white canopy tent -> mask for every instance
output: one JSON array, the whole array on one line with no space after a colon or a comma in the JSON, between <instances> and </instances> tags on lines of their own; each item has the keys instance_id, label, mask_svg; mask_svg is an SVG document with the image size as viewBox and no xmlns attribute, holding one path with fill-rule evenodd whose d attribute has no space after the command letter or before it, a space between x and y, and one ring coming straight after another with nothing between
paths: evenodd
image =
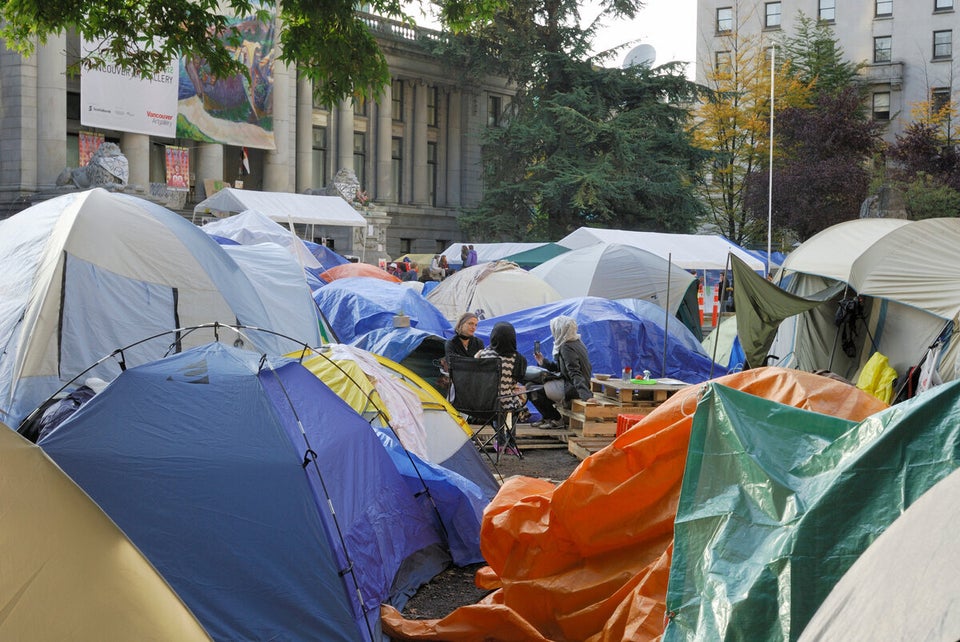
<instances>
[{"instance_id":1,"label":"white canopy tent","mask_svg":"<svg viewBox=\"0 0 960 642\"><path fill-rule=\"evenodd\" d=\"M289 226L293 232L293 224L301 224L319 226L333 226L364 227L366 222L363 216L341 197L258 191L232 188L228 187L220 190L197 204L194 209L194 223L199 216L208 215L220 217L238 214L247 210L259 210L273 220Z\"/></svg>"},{"instance_id":2,"label":"white canopy tent","mask_svg":"<svg viewBox=\"0 0 960 642\"><path fill-rule=\"evenodd\" d=\"M629 245L648 251L664 259L670 259L672 263L686 270L727 270L727 255L732 253L758 272L765 272L765 264L735 244L718 235L673 234L669 233L644 232L581 227L558 241L559 244L574 250L589 246L599 242Z\"/></svg>"}]
</instances>

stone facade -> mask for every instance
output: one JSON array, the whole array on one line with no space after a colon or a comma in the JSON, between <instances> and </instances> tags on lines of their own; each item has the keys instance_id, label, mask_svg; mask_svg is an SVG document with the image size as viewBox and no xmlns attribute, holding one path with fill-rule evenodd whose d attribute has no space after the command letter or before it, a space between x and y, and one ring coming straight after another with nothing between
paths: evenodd
<instances>
[{"instance_id":1,"label":"stone facade","mask_svg":"<svg viewBox=\"0 0 960 642\"><path fill-rule=\"evenodd\" d=\"M513 93L505 79L493 78L467 86L460 72L448 68L421 45L420 37L443 38L439 32L414 28L374 16L364 16L379 40L391 70L392 82L376 102L358 107L346 100L331 110L314 104L311 84L277 62L274 71L274 150L247 148L251 173L239 176L241 148L181 139L166 139L119 131L100 131L108 141L117 142L129 162L128 192L161 201L189 216L195 203L203 199L205 180L233 183L240 179L246 189L303 193L324 188L341 168L353 169L370 200L361 210L372 218L373 238L341 252L367 256L395 256L405 253L434 253L463 238L457 222L458 211L476 205L482 194L480 133L500 114L488 114L488 108L503 109ZM79 52L79 38L69 35L51 39L29 59L0 48L0 218L15 213L51 191L64 168L78 166L78 135L81 129L79 106L80 79L65 72L77 60L64 52ZM171 199L162 195L165 183L163 150L166 144L190 148L191 186L187 194Z\"/></svg>"}]
</instances>

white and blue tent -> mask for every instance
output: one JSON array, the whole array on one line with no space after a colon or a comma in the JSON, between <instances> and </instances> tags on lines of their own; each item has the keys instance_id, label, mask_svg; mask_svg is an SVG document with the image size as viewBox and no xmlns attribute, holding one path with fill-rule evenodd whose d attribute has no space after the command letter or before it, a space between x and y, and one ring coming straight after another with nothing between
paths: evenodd
<instances>
[{"instance_id":1,"label":"white and blue tent","mask_svg":"<svg viewBox=\"0 0 960 642\"><path fill-rule=\"evenodd\" d=\"M449 562L434 512L423 493L401 475L370 425L295 359L272 358L214 343L128 370L40 442L40 446L113 519L177 592L214 639L380 640L379 611L381 602L401 608L417 587L431 578Z\"/></svg>"},{"instance_id":2,"label":"white and blue tent","mask_svg":"<svg viewBox=\"0 0 960 642\"><path fill-rule=\"evenodd\" d=\"M316 315L300 318L293 310L264 303L250 279L212 238L169 209L136 197L95 189L57 197L33 206L0 223L0 419L13 427L56 390L113 351L138 343L111 361L105 361L87 375L110 380L122 369L215 339L211 330L183 332L171 338L168 331L211 323L241 324L273 331L277 324L296 334L291 342L268 332L250 332L247 343L274 355L294 350L298 342L319 346L320 333Z\"/></svg>"}]
</instances>

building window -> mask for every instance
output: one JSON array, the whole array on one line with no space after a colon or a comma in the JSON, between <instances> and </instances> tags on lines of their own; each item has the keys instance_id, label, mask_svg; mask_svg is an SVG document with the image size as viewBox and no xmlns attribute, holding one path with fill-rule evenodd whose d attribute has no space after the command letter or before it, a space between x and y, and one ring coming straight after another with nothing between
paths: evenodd
<instances>
[{"instance_id":1,"label":"building window","mask_svg":"<svg viewBox=\"0 0 960 642\"><path fill-rule=\"evenodd\" d=\"M320 188L326 186L327 176L327 131L326 127L321 127L313 126L312 155L312 165L311 186L314 188Z\"/></svg>"},{"instance_id":2,"label":"building window","mask_svg":"<svg viewBox=\"0 0 960 642\"><path fill-rule=\"evenodd\" d=\"M716 29L717 33L728 33L732 31L733 27L733 7L724 7L716 9Z\"/></svg>"},{"instance_id":3,"label":"building window","mask_svg":"<svg viewBox=\"0 0 960 642\"><path fill-rule=\"evenodd\" d=\"M935 4L934 10L938 11L953 10L954 6L953 0L935 0L934 4Z\"/></svg>"},{"instance_id":4,"label":"building window","mask_svg":"<svg viewBox=\"0 0 960 642\"><path fill-rule=\"evenodd\" d=\"M874 37L874 50L873 63L889 63L892 59L892 36Z\"/></svg>"},{"instance_id":5,"label":"building window","mask_svg":"<svg viewBox=\"0 0 960 642\"><path fill-rule=\"evenodd\" d=\"M393 138L391 144L391 174L392 188L395 200L397 203L401 202L402 192L403 166L403 138Z\"/></svg>"},{"instance_id":6,"label":"building window","mask_svg":"<svg viewBox=\"0 0 960 642\"><path fill-rule=\"evenodd\" d=\"M873 94L872 114L874 120L881 121L886 121L890 119L890 92L878 92Z\"/></svg>"},{"instance_id":7,"label":"building window","mask_svg":"<svg viewBox=\"0 0 960 642\"><path fill-rule=\"evenodd\" d=\"M715 74L725 76L730 74L732 70L732 56L730 51L718 51L715 55Z\"/></svg>"},{"instance_id":8,"label":"building window","mask_svg":"<svg viewBox=\"0 0 960 642\"><path fill-rule=\"evenodd\" d=\"M404 110L404 83L400 80L393 80L391 85L392 115L392 120L402 122L404 118L403 112Z\"/></svg>"},{"instance_id":9,"label":"building window","mask_svg":"<svg viewBox=\"0 0 960 642\"><path fill-rule=\"evenodd\" d=\"M438 127L438 88L434 86L427 87L427 125L433 127Z\"/></svg>"},{"instance_id":10,"label":"building window","mask_svg":"<svg viewBox=\"0 0 960 642\"><path fill-rule=\"evenodd\" d=\"M933 59L948 59L952 57L952 30L933 31Z\"/></svg>"},{"instance_id":11,"label":"building window","mask_svg":"<svg viewBox=\"0 0 960 642\"><path fill-rule=\"evenodd\" d=\"M500 125L502 113L502 96L489 95L487 103L487 125L491 127L496 127Z\"/></svg>"},{"instance_id":12,"label":"building window","mask_svg":"<svg viewBox=\"0 0 960 642\"><path fill-rule=\"evenodd\" d=\"M893 0L876 0L875 5L875 14L877 17L886 16L892 16L892 10Z\"/></svg>"},{"instance_id":13,"label":"building window","mask_svg":"<svg viewBox=\"0 0 960 642\"><path fill-rule=\"evenodd\" d=\"M434 207L436 206L437 198L438 158L438 147L436 142L427 142L427 169L428 191L429 204Z\"/></svg>"},{"instance_id":14,"label":"building window","mask_svg":"<svg viewBox=\"0 0 960 642\"><path fill-rule=\"evenodd\" d=\"M443 239L437 239L435 243L435 253L440 254L444 253L444 252L449 245L451 241Z\"/></svg>"},{"instance_id":15,"label":"building window","mask_svg":"<svg viewBox=\"0 0 960 642\"><path fill-rule=\"evenodd\" d=\"M781 24L781 2L769 2L765 4L765 28L780 28Z\"/></svg>"},{"instance_id":16,"label":"building window","mask_svg":"<svg viewBox=\"0 0 960 642\"><path fill-rule=\"evenodd\" d=\"M366 159L366 135L362 132L355 132L353 137L354 141L353 148L354 166L354 170L361 189L366 189L365 173Z\"/></svg>"},{"instance_id":17,"label":"building window","mask_svg":"<svg viewBox=\"0 0 960 642\"><path fill-rule=\"evenodd\" d=\"M818 15L818 20L825 22L835 22L835 0L819 0Z\"/></svg>"},{"instance_id":18,"label":"building window","mask_svg":"<svg viewBox=\"0 0 960 642\"><path fill-rule=\"evenodd\" d=\"M353 100L353 108L355 116L359 116L363 117L367 116L367 104L366 100L362 97L357 96Z\"/></svg>"},{"instance_id":19,"label":"building window","mask_svg":"<svg viewBox=\"0 0 960 642\"><path fill-rule=\"evenodd\" d=\"M412 253L412 239L408 238L400 238L400 251L401 255L406 254Z\"/></svg>"},{"instance_id":20,"label":"building window","mask_svg":"<svg viewBox=\"0 0 960 642\"><path fill-rule=\"evenodd\" d=\"M951 89L948 87L941 87L931 89L931 111L932 115L938 114L949 108L951 103Z\"/></svg>"}]
</instances>

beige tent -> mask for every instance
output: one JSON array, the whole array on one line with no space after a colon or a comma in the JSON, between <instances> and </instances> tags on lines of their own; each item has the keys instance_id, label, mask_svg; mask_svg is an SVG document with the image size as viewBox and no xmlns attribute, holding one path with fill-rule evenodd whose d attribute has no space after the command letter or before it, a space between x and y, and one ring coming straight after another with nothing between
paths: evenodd
<instances>
[{"instance_id":1,"label":"beige tent","mask_svg":"<svg viewBox=\"0 0 960 642\"><path fill-rule=\"evenodd\" d=\"M189 610L150 563L93 501L36 446L0 423L0 557L3 561L0 581L0 640L206 640L210 639Z\"/></svg>"}]
</instances>

